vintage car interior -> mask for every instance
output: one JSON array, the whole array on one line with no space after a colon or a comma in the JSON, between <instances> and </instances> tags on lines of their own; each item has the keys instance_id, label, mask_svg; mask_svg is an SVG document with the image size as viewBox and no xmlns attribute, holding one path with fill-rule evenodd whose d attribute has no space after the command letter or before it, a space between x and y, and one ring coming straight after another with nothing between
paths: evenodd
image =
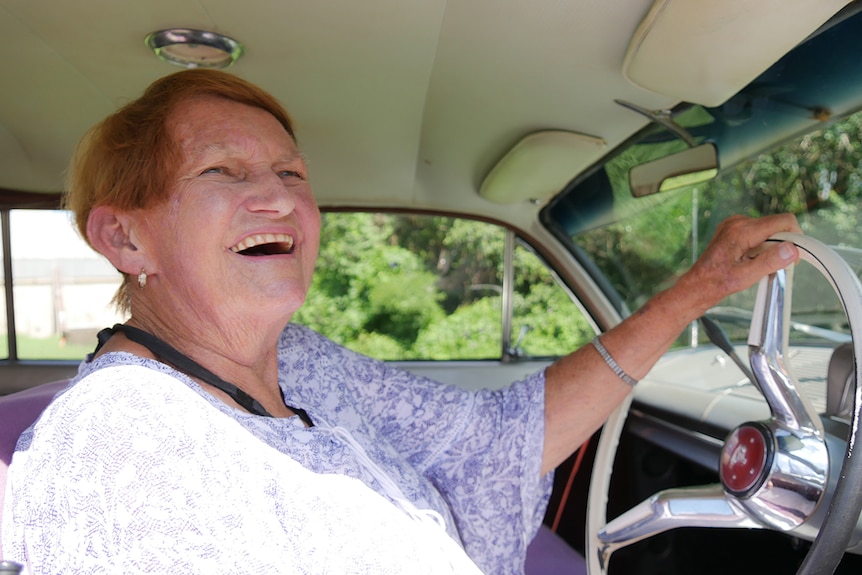
<instances>
[{"instance_id":1,"label":"vintage car interior","mask_svg":"<svg viewBox=\"0 0 862 575\"><path fill-rule=\"evenodd\" d=\"M862 2L845 0L785 1L623 0L619 2L387 0L301 2L296 0L46 1L0 0L0 189L3 301L0 311L0 497L14 443L95 345L95 332L119 319L108 305L120 275L83 245L60 206L66 166L84 131L157 79L182 67L221 67L271 91L295 120L299 145L308 158L314 191L325 218L319 274L331 283L361 271L385 285L327 300L322 283L296 319L358 350L448 383L475 388L507 385L615 325L690 266L722 218L793 211L806 234L777 238L797 242L804 261L719 305L690 327L601 430L556 471L555 486L543 528L528 555L527 573L858 573L862 563L862 459L857 452L862 394L857 386L862 348L862 227ZM373 332L380 319L403 318L384 302L407 297L401 273L418 257L416 277L452 294L458 282L490 315L449 306L448 331L425 331L408 346ZM360 315L382 309L360 337L328 320L333 305ZM437 249L427 258L415 235L394 251L378 252L372 241L391 247L410 230L439 235ZM357 224L369 231L347 258L340 242ZM456 231L469 239L453 248Z\"/></svg>"}]
</instances>

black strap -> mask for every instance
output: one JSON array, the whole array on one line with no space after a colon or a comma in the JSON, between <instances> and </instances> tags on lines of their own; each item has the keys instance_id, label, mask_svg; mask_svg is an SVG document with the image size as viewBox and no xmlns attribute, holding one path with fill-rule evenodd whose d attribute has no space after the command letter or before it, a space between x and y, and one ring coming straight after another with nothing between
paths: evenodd
<instances>
[{"instance_id":1,"label":"black strap","mask_svg":"<svg viewBox=\"0 0 862 575\"><path fill-rule=\"evenodd\" d=\"M250 395L235 385L222 379L193 360L157 337L143 330L123 324L117 324L110 328L105 328L99 332L97 351L118 331L122 332L128 339L145 347L180 371L197 378L224 392L243 408L254 414L267 417L273 417L260 403ZM313 427L313 422L305 410L284 404L290 409L309 427Z\"/></svg>"}]
</instances>

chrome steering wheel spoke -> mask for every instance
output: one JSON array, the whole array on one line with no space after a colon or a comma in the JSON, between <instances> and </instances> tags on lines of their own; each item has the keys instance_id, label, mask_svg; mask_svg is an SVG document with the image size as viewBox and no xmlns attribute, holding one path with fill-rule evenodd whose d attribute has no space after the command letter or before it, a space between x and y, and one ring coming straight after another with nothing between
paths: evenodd
<instances>
[{"instance_id":1,"label":"chrome steering wheel spoke","mask_svg":"<svg viewBox=\"0 0 862 575\"><path fill-rule=\"evenodd\" d=\"M606 568L611 555L615 550L672 529L684 527L763 528L763 525L755 521L730 499L726 497L723 487L719 484L703 486L671 489L659 492L611 521L598 533L599 544L598 551L603 567Z\"/></svg>"},{"instance_id":2,"label":"chrome steering wheel spoke","mask_svg":"<svg viewBox=\"0 0 862 575\"><path fill-rule=\"evenodd\" d=\"M798 383L786 362L789 333L793 268L787 268L762 279L757 294L748 340L750 362L756 385L770 406L773 419L784 427L801 433L823 435L823 428L819 416L804 394L800 393Z\"/></svg>"}]
</instances>

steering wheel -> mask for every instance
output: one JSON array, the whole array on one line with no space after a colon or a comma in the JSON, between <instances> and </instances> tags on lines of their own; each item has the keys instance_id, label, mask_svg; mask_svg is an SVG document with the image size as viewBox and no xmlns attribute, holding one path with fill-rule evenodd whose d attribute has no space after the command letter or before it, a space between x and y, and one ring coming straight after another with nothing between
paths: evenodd
<instances>
[{"instance_id":1,"label":"steering wheel","mask_svg":"<svg viewBox=\"0 0 862 575\"><path fill-rule=\"evenodd\" d=\"M786 362L793 267L760 280L748 341L754 382L770 406L771 416L769 420L744 423L730 433L720 454L720 484L670 489L659 492L607 523L606 503L614 458L631 397L610 416L601 434L594 463L588 501L586 555L590 575L605 574L614 550L677 527L756 528L790 531L813 542L797 575L832 574L851 541L861 538L857 526L862 508L862 457L854 452L862 436L862 387L856 386L848 439L826 433L819 416L799 390L797 381ZM803 234L778 234L769 241L790 241L798 247L802 259L812 264L828 279L843 305L852 336L856 381L862 381L862 285L850 266L828 246Z\"/></svg>"}]
</instances>

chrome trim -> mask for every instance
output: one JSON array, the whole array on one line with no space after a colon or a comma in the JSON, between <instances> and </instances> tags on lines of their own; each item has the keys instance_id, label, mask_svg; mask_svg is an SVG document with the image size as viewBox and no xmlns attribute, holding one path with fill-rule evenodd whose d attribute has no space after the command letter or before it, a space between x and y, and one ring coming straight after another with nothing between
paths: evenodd
<instances>
[{"instance_id":1,"label":"chrome trim","mask_svg":"<svg viewBox=\"0 0 862 575\"><path fill-rule=\"evenodd\" d=\"M751 367L759 388L770 407L773 418L788 428L804 434L814 434L822 438L824 431L818 415L801 391L799 384L785 363L789 336L792 271L782 270L761 280L756 299L748 342Z\"/></svg>"},{"instance_id":2,"label":"chrome trim","mask_svg":"<svg viewBox=\"0 0 862 575\"><path fill-rule=\"evenodd\" d=\"M196 29L180 28L173 28L153 32L146 36L145 43L155 54L158 58L171 64L186 68L227 68L242 56L244 48L241 43L220 33ZM216 51L224 56L218 60L197 59L187 56L179 56L171 49L178 46L186 46L190 48L205 47Z\"/></svg>"},{"instance_id":3,"label":"chrome trim","mask_svg":"<svg viewBox=\"0 0 862 575\"><path fill-rule=\"evenodd\" d=\"M812 516L823 496L828 481L829 465L829 454L822 436L803 434L784 428L776 421L764 422L772 437L774 450L772 464L761 486L752 494L738 497L729 492L726 496L762 524L775 530L788 531L800 526Z\"/></svg>"},{"instance_id":4,"label":"chrome trim","mask_svg":"<svg viewBox=\"0 0 862 575\"><path fill-rule=\"evenodd\" d=\"M512 344L512 331L514 299L514 264L515 234L511 229L506 229L505 233L502 287L502 361L507 363L511 361L516 352Z\"/></svg>"},{"instance_id":5,"label":"chrome trim","mask_svg":"<svg viewBox=\"0 0 862 575\"><path fill-rule=\"evenodd\" d=\"M799 384L785 362L789 338L792 268L774 273L762 280L758 290L749 338L750 364L760 390L770 407L772 419L765 424L772 434L775 444L775 456L766 480L760 489L750 497L736 499L753 517L778 530L790 530L804 523L813 513L820 501L827 485L829 472L829 456L825 441L825 434L819 416L801 391Z\"/></svg>"},{"instance_id":6,"label":"chrome trim","mask_svg":"<svg viewBox=\"0 0 862 575\"><path fill-rule=\"evenodd\" d=\"M597 547L601 566L606 570L611 554L617 549L668 530L680 527L711 527L759 529L765 527L751 518L731 500L725 497L724 488L719 484L666 490L657 493L605 525L598 535L600 543Z\"/></svg>"}]
</instances>

